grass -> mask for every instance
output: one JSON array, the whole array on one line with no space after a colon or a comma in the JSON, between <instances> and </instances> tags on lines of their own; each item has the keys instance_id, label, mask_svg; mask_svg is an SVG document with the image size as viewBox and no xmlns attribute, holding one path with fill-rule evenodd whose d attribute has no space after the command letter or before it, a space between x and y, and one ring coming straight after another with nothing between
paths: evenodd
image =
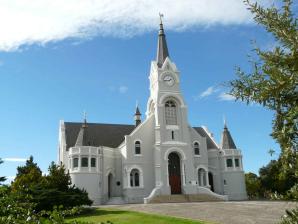
<instances>
[{"instance_id":1,"label":"grass","mask_svg":"<svg viewBox=\"0 0 298 224\"><path fill-rule=\"evenodd\" d=\"M174 224L172 223L179 224L208 224L205 222L192 220L188 219L178 218L167 216L155 215L138 212L121 210L101 208L93 211L89 214L80 215L75 217L67 218L68 221L82 221L87 222L98 223L110 221L114 224L151 224Z\"/></svg>"}]
</instances>

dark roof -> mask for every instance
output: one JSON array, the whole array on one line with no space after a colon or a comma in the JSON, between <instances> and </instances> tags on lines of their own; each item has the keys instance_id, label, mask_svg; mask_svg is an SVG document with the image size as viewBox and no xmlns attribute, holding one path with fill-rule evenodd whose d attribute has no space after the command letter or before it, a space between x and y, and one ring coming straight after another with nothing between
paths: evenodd
<instances>
[{"instance_id":1,"label":"dark roof","mask_svg":"<svg viewBox=\"0 0 298 224\"><path fill-rule=\"evenodd\" d=\"M207 145L207 149L218 149L217 145L215 144L205 130L201 127L193 127L198 133L200 135L203 137L206 137Z\"/></svg>"},{"instance_id":2,"label":"dark roof","mask_svg":"<svg viewBox=\"0 0 298 224\"><path fill-rule=\"evenodd\" d=\"M84 145L89 145L98 147L99 146L105 146L109 147L114 148L120 145L124 140L124 136L129 134L135 129L135 125L111 124L106 124L88 123L84 131ZM83 123L71 122L65 122L65 130L67 149L71 147L75 146L77 139Z\"/></svg>"},{"instance_id":3,"label":"dark roof","mask_svg":"<svg viewBox=\"0 0 298 224\"><path fill-rule=\"evenodd\" d=\"M157 62L158 67L162 67L163 64L167 57L169 57L169 53L168 51L166 39L163 27L163 25L161 22L160 27L158 39L157 56L156 60Z\"/></svg>"},{"instance_id":4,"label":"dark roof","mask_svg":"<svg viewBox=\"0 0 298 224\"><path fill-rule=\"evenodd\" d=\"M129 134L135 129L135 125L113 124L89 123L85 126L80 122L65 122L65 132L67 149L76 145L78 138L84 138L78 142L82 142L83 146L105 146L109 147L114 148L118 147L124 140L124 136ZM206 137L207 141L207 149L216 149L218 148L211 139L210 137L202 127L193 127L202 137ZM81 131L80 136L78 135Z\"/></svg>"},{"instance_id":5,"label":"dark roof","mask_svg":"<svg viewBox=\"0 0 298 224\"><path fill-rule=\"evenodd\" d=\"M221 144L221 148L224 149L237 149L237 148L228 129L226 125L225 124L224 129L222 135Z\"/></svg>"}]
</instances>

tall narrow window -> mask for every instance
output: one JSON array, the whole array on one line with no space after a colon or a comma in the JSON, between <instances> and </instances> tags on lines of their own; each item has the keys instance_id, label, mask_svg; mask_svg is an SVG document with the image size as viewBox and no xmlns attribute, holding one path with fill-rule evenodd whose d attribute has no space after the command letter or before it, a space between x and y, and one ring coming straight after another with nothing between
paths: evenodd
<instances>
[{"instance_id":1,"label":"tall narrow window","mask_svg":"<svg viewBox=\"0 0 298 224\"><path fill-rule=\"evenodd\" d=\"M172 139L173 141L175 136L174 135L174 131L171 132Z\"/></svg>"},{"instance_id":2,"label":"tall narrow window","mask_svg":"<svg viewBox=\"0 0 298 224\"><path fill-rule=\"evenodd\" d=\"M139 170L137 169L133 169L130 174L130 186L133 187L139 187L140 185L140 179Z\"/></svg>"},{"instance_id":3,"label":"tall narrow window","mask_svg":"<svg viewBox=\"0 0 298 224\"><path fill-rule=\"evenodd\" d=\"M165 116L166 124L169 125L176 125L177 123L177 122L176 105L174 101L170 100L165 103Z\"/></svg>"},{"instance_id":4,"label":"tall narrow window","mask_svg":"<svg viewBox=\"0 0 298 224\"><path fill-rule=\"evenodd\" d=\"M140 141L136 141L135 144L135 154L141 154L141 145Z\"/></svg>"},{"instance_id":5,"label":"tall narrow window","mask_svg":"<svg viewBox=\"0 0 298 224\"><path fill-rule=\"evenodd\" d=\"M73 168L77 168L78 166L78 158L73 158Z\"/></svg>"},{"instance_id":6,"label":"tall narrow window","mask_svg":"<svg viewBox=\"0 0 298 224\"><path fill-rule=\"evenodd\" d=\"M96 167L96 158L91 158L91 167Z\"/></svg>"},{"instance_id":7,"label":"tall narrow window","mask_svg":"<svg viewBox=\"0 0 298 224\"><path fill-rule=\"evenodd\" d=\"M239 163L239 159L235 159L235 167L239 167L240 166Z\"/></svg>"},{"instance_id":8,"label":"tall narrow window","mask_svg":"<svg viewBox=\"0 0 298 224\"><path fill-rule=\"evenodd\" d=\"M227 159L226 161L227 167L233 167L233 163L232 159Z\"/></svg>"},{"instance_id":9,"label":"tall narrow window","mask_svg":"<svg viewBox=\"0 0 298 224\"><path fill-rule=\"evenodd\" d=\"M200 155L200 151L199 144L200 143L196 142L194 144L194 154L196 155Z\"/></svg>"},{"instance_id":10,"label":"tall narrow window","mask_svg":"<svg viewBox=\"0 0 298 224\"><path fill-rule=\"evenodd\" d=\"M81 167L88 167L88 157L82 157L81 160Z\"/></svg>"}]
</instances>

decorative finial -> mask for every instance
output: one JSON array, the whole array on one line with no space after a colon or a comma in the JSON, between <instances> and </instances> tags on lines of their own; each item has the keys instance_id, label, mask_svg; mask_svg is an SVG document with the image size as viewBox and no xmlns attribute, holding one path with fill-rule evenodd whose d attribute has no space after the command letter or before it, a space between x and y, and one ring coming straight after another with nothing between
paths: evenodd
<instances>
[{"instance_id":1,"label":"decorative finial","mask_svg":"<svg viewBox=\"0 0 298 224\"><path fill-rule=\"evenodd\" d=\"M159 12L160 22L160 24L164 24L162 22L162 18L165 16L163 14Z\"/></svg>"},{"instance_id":2,"label":"decorative finial","mask_svg":"<svg viewBox=\"0 0 298 224\"><path fill-rule=\"evenodd\" d=\"M138 100L136 100L136 107L137 109L139 105L138 104Z\"/></svg>"},{"instance_id":3,"label":"decorative finial","mask_svg":"<svg viewBox=\"0 0 298 224\"><path fill-rule=\"evenodd\" d=\"M227 128L226 118L224 114L223 116L224 128Z\"/></svg>"},{"instance_id":4,"label":"decorative finial","mask_svg":"<svg viewBox=\"0 0 298 224\"><path fill-rule=\"evenodd\" d=\"M85 109L83 113L84 122L83 126L86 127L87 127L87 114Z\"/></svg>"}]
</instances>

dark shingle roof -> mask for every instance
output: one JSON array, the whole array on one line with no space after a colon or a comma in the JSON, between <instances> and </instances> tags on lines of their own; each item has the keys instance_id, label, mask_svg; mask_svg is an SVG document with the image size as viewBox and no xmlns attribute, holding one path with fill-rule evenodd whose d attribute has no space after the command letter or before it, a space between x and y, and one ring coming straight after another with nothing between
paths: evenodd
<instances>
[{"instance_id":1,"label":"dark shingle roof","mask_svg":"<svg viewBox=\"0 0 298 224\"><path fill-rule=\"evenodd\" d=\"M134 129L135 125L110 124L108 124L87 123L88 127L84 131L84 145L99 146L105 146L109 147L114 148L120 145L123 141L125 135L129 135ZM67 149L74 146L77 140L79 132L81 129L83 123L71 122L65 122L65 130Z\"/></svg>"},{"instance_id":2,"label":"dark shingle roof","mask_svg":"<svg viewBox=\"0 0 298 224\"><path fill-rule=\"evenodd\" d=\"M158 67L162 67L163 64L167 57L169 57L169 53L168 51L166 39L163 27L163 25L161 22L160 27L158 39L157 57L157 63Z\"/></svg>"},{"instance_id":3,"label":"dark shingle roof","mask_svg":"<svg viewBox=\"0 0 298 224\"><path fill-rule=\"evenodd\" d=\"M234 142L228 129L226 125L225 125L223 133L222 132L221 147L223 149L237 149L237 148Z\"/></svg>"},{"instance_id":4,"label":"dark shingle roof","mask_svg":"<svg viewBox=\"0 0 298 224\"><path fill-rule=\"evenodd\" d=\"M83 145L88 146L88 145L93 146L105 146L109 147L114 148L118 147L124 140L124 136L129 134L135 129L135 125L113 124L92 123L88 123L84 129L83 138ZM82 131L82 127L83 123L77 122L64 122L65 126L66 144L68 149L76 144L80 130ZM216 149L218 148L211 139L210 137L202 127L193 127L202 137L206 137L207 141L207 149Z\"/></svg>"},{"instance_id":5,"label":"dark shingle roof","mask_svg":"<svg viewBox=\"0 0 298 224\"><path fill-rule=\"evenodd\" d=\"M207 149L218 149L217 145L214 143L210 137L202 127L193 127L198 133L200 135L203 137L206 137L207 145Z\"/></svg>"}]
</instances>

